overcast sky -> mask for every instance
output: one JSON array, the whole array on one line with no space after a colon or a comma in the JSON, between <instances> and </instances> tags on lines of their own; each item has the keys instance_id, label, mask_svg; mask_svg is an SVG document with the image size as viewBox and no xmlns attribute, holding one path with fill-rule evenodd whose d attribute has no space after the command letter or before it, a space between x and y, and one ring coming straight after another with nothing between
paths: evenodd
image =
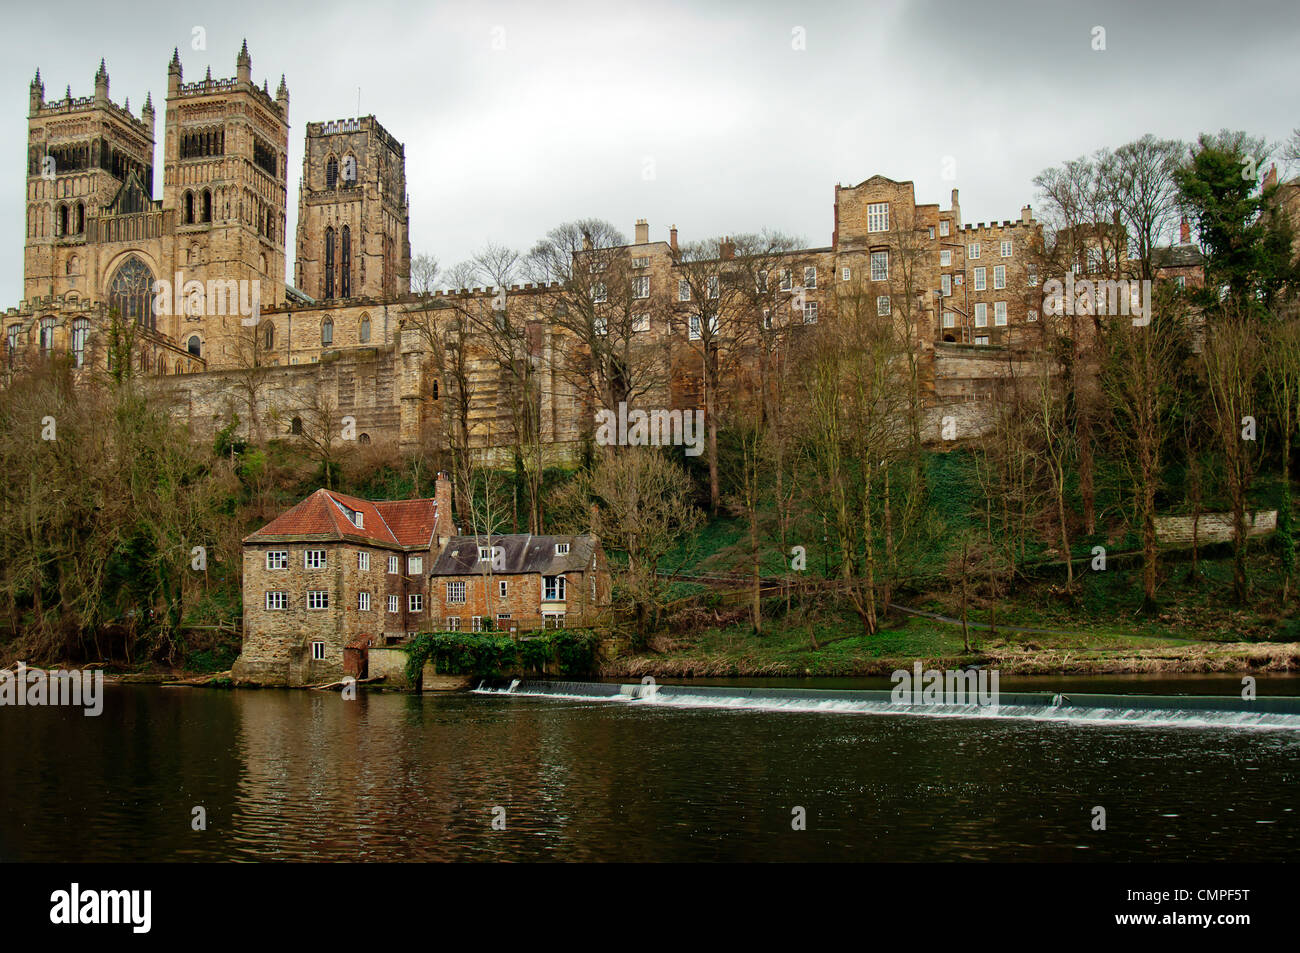
<instances>
[{"instance_id":1,"label":"overcast sky","mask_svg":"<svg viewBox=\"0 0 1300 953\"><path fill-rule=\"evenodd\" d=\"M22 189L29 81L39 65L49 99L90 95L99 59L106 58L114 102L128 98L136 115L149 92L158 110L155 197L161 197L161 154L168 60L179 46L186 81L233 76L240 43L247 37L255 81L274 91L283 72L290 91L289 228L294 228L305 122L356 116L372 113L405 146L413 253L428 252L448 267L493 240L524 251L551 226L587 215L608 219L630 236L636 218L648 218L655 241L675 222L684 240L773 226L820 246L830 242L834 184L854 184L876 173L916 183L918 201L947 205L950 188L959 187L965 222L1012 218L1035 199L1032 178L1046 166L1148 133L1186 139L1228 126L1280 141L1300 122L1296 77L1300 2L1132 2L801 2L390 3L382 2L138 3L109 10L101 1L10 6L0 114L11 134L0 161L0 213L11 237L12 262L0 275L0 302L16 304L21 295ZM195 26L206 30L206 50L193 49ZM1105 51L1092 49L1096 26L1105 28Z\"/></svg>"}]
</instances>

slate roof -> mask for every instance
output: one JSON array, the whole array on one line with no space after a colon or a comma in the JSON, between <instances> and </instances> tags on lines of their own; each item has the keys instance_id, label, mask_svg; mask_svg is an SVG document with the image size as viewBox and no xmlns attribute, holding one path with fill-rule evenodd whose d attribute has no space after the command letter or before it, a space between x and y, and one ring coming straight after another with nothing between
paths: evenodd
<instances>
[{"instance_id":1,"label":"slate roof","mask_svg":"<svg viewBox=\"0 0 1300 953\"><path fill-rule=\"evenodd\" d=\"M1203 265L1203 257L1198 247L1193 243L1173 246L1162 246L1154 249L1153 260L1158 267L1178 267L1199 266Z\"/></svg>"},{"instance_id":2,"label":"slate roof","mask_svg":"<svg viewBox=\"0 0 1300 953\"><path fill-rule=\"evenodd\" d=\"M479 561L479 546L491 546L503 549L502 565L491 569L492 574L529 574L556 575L571 571L581 571L590 566L598 541L594 535L549 535L511 534L492 537L458 536L451 538L429 571L432 576L478 575L488 567ZM569 543L569 552L564 555L556 555L556 543Z\"/></svg>"},{"instance_id":3,"label":"slate roof","mask_svg":"<svg viewBox=\"0 0 1300 953\"><path fill-rule=\"evenodd\" d=\"M347 539L396 547L430 547L437 519L437 502L433 498L396 501L368 501L323 489L318 490L246 538L244 542L272 542L302 539L314 541ZM355 525L352 513L361 513L362 526Z\"/></svg>"}]
</instances>

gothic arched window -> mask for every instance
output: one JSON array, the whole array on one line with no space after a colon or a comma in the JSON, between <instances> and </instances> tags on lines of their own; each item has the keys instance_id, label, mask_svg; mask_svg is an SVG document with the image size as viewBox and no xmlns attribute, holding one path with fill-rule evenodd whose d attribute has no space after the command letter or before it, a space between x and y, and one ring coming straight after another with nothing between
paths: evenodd
<instances>
[{"instance_id":1,"label":"gothic arched window","mask_svg":"<svg viewBox=\"0 0 1300 953\"><path fill-rule=\"evenodd\" d=\"M300 417L295 417L291 419L290 430L291 434L302 434L302 422Z\"/></svg>"},{"instance_id":2,"label":"gothic arched window","mask_svg":"<svg viewBox=\"0 0 1300 953\"><path fill-rule=\"evenodd\" d=\"M85 318L78 318L73 321L72 328L71 347L76 367L84 367L86 345L90 328L90 321Z\"/></svg>"},{"instance_id":3,"label":"gothic arched window","mask_svg":"<svg viewBox=\"0 0 1300 953\"><path fill-rule=\"evenodd\" d=\"M273 322L267 321L264 322L263 337L263 350L270 351L274 348L275 334L275 328Z\"/></svg>"},{"instance_id":4,"label":"gothic arched window","mask_svg":"<svg viewBox=\"0 0 1300 953\"><path fill-rule=\"evenodd\" d=\"M85 208L84 203L78 201L76 208L76 230L79 235L85 231Z\"/></svg>"},{"instance_id":5,"label":"gothic arched window","mask_svg":"<svg viewBox=\"0 0 1300 953\"><path fill-rule=\"evenodd\" d=\"M194 224L194 197L192 193L188 191L184 194L183 205L183 224Z\"/></svg>"},{"instance_id":6,"label":"gothic arched window","mask_svg":"<svg viewBox=\"0 0 1300 953\"><path fill-rule=\"evenodd\" d=\"M334 232L332 228L327 228L325 234L325 269L323 298L329 299L334 297Z\"/></svg>"},{"instance_id":7,"label":"gothic arched window","mask_svg":"<svg viewBox=\"0 0 1300 953\"><path fill-rule=\"evenodd\" d=\"M205 189L202 198L202 222L211 222L212 218L212 196L210 190Z\"/></svg>"},{"instance_id":8,"label":"gothic arched window","mask_svg":"<svg viewBox=\"0 0 1300 953\"><path fill-rule=\"evenodd\" d=\"M327 317L323 321L321 327L321 340L322 346L327 346L332 344L333 334L333 322L331 318Z\"/></svg>"},{"instance_id":9,"label":"gothic arched window","mask_svg":"<svg viewBox=\"0 0 1300 953\"><path fill-rule=\"evenodd\" d=\"M193 335L188 339L187 346L188 353L197 356L201 356L201 342L198 335Z\"/></svg>"},{"instance_id":10,"label":"gothic arched window","mask_svg":"<svg viewBox=\"0 0 1300 953\"><path fill-rule=\"evenodd\" d=\"M156 328L156 319L152 312L154 276L150 269L136 255L130 255L115 272L109 284L109 307L117 310L121 318L152 328Z\"/></svg>"},{"instance_id":11,"label":"gothic arched window","mask_svg":"<svg viewBox=\"0 0 1300 953\"><path fill-rule=\"evenodd\" d=\"M330 156L327 161L326 170L326 188L332 190L336 188L339 168L337 160L334 156Z\"/></svg>"},{"instance_id":12,"label":"gothic arched window","mask_svg":"<svg viewBox=\"0 0 1300 953\"><path fill-rule=\"evenodd\" d=\"M39 327L39 345L42 352L48 353L52 350L55 321L54 317L48 317L41 320Z\"/></svg>"},{"instance_id":13,"label":"gothic arched window","mask_svg":"<svg viewBox=\"0 0 1300 953\"><path fill-rule=\"evenodd\" d=\"M68 227L69 223L68 206L61 204L58 209L58 220L59 224L58 235L63 236L68 234Z\"/></svg>"},{"instance_id":14,"label":"gothic arched window","mask_svg":"<svg viewBox=\"0 0 1300 953\"><path fill-rule=\"evenodd\" d=\"M359 339L361 343L369 343L371 336L371 320L368 314L364 314L361 319L359 333Z\"/></svg>"},{"instance_id":15,"label":"gothic arched window","mask_svg":"<svg viewBox=\"0 0 1300 953\"><path fill-rule=\"evenodd\" d=\"M350 266L351 262L350 247L350 227L346 225L342 228L341 247L340 276L340 296L346 298L351 296L350 281Z\"/></svg>"}]
</instances>

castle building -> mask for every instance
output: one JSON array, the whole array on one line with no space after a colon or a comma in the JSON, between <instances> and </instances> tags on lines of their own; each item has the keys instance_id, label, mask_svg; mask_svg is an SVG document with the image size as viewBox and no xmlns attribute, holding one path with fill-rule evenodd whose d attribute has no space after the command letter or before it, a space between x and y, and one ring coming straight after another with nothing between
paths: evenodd
<instances>
[{"instance_id":1,"label":"castle building","mask_svg":"<svg viewBox=\"0 0 1300 953\"><path fill-rule=\"evenodd\" d=\"M95 73L93 96L47 101L39 70L30 87L24 300L0 316L1 374L35 359L66 357L85 372L109 369L145 376L200 439L238 419L253 438L300 435L310 416L353 419L359 438L407 450L445 446L458 429L471 449L506 452L526 425L560 458L576 454L605 395L582 383L598 339L626 338L622 357L654 355L655 381L619 384L644 405L685 409L704 405L703 367L712 351L714 285L752 265L731 239L722 242L706 286L694 287L674 225L665 240L650 241L650 224L637 220L632 243L615 249L573 249L612 273L590 273L591 323L584 330L572 318L574 280L412 295L405 147L372 116L307 123L291 284L285 278L289 90L282 74L275 95L255 81L246 43L229 78L185 83L178 51L168 64L161 199L154 199L155 114L150 94L138 116L110 99L106 64ZM964 224L956 188L947 205L917 202L913 183L877 176L835 190L830 244L783 251L749 282L761 281L771 305L744 319L767 330L832 321L847 308L881 321L908 321L919 356L919 378L931 410L988 399L1043 315L1043 268L1073 267L1045 254L1043 228L1026 205L1012 221ZM1199 255L1185 234L1159 258L1164 274L1184 284L1199 282ZM112 354L113 324L131 329L129 354ZM502 326L520 329L506 354L493 337ZM530 421L521 425L518 406L530 401Z\"/></svg>"}]
</instances>

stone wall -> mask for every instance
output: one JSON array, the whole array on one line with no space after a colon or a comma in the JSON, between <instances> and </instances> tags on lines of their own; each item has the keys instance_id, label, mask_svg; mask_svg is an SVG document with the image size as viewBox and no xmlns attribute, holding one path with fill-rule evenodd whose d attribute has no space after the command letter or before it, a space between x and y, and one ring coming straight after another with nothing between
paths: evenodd
<instances>
[{"instance_id":1,"label":"stone wall","mask_svg":"<svg viewBox=\"0 0 1300 953\"><path fill-rule=\"evenodd\" d=\"M1232 541L1235 536L1232 513L1202 513L1198 521L1194 516L1155 516L1156 539L1163 544L1192 544L1194 535L1199 545ZM1264 536L1277 530L1277 510L1246 514L1247 537Z\"/></svg>"}]
</instances>

